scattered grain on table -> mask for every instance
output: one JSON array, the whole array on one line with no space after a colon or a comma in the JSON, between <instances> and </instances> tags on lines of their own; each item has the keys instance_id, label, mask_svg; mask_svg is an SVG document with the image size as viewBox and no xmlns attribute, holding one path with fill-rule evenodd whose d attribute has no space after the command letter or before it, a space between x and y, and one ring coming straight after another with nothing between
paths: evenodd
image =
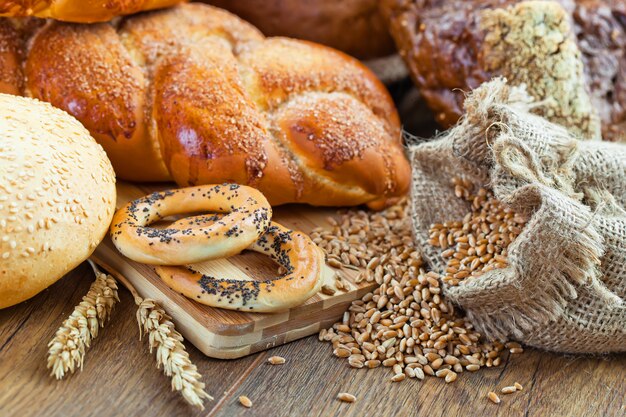
<instances>
[{"instance_id":1,"label":"scattered grain on table","mask_svg":"<svg viewBox=\"0 0 626 417\"><path fill-rule=\"evenodd\" d=\"M336 291L331 286L327 285L323 285L321 289L321 291L323 294L331 296L335 294Z\"/></svg>"},{"instance_id":2,"label":"scattered grain on table","mask_svg":"<svg viewBox=\"0 0 626 417\"><path fill-rule=\"evenodd\" d=\"M331 230L315 229L310 236L326 253L328 258L364 268L357 281L375 282L380 286L352 303L342 321L334 324L332 328L320 331L318 339L332 343L334 356L348 359L350 365L357 368L374 368L381 366L392 368L392 381L398 382L406 378L423 379L426 375L443 377L448 383L455 381L460 373L467 371L475 372L482 367L500 366L507 348L510 353L523 353L522 346L514 342L486 341L442 294L442 281L449 285L457 285L463 280L506 265L507 247L521 231L525 221L494 198L491 192L481 188L474 194L471 183L456 178L453 183L457 196L470 202L471 210L462 220L433 225L431 229L431 244L442 248L448 261L448 269L444 276L423 269L421 253L415 247L411 233L409 208L407 202L403 201L381 212L355 211L341 211L339 220L333 220Z\"/></svg>"}]
</instances>

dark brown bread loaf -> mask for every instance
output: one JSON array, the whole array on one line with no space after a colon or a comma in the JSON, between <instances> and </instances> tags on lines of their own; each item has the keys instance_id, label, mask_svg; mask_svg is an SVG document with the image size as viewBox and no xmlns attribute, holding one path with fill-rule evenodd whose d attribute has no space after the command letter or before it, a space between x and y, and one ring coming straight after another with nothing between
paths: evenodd
<instances>
[{"instance_id":1,"label":"dark brown bread loaf","mask_svg":"<svg viewBox=\"0 0 626 417\"><path fill-rule=\"evenodd\" d=\"M522 2L518 0L382 0L383 11L389 20L391 32L416 84L430 107L435 111L438 122L445 126L453 125L462 113L462 105L466 92L497 75L509 75L490 69L490 58L484 49L486 33L483 20L487 9L504 8ZM626 61L625 52L626 2L622 0L558 0L559 4L565 9L583 63L585 88L589 93L592 105L602 122L602 135L607 139L620 140L626 125Z\"/></svg>"},{"instance_id":2,"label":"dark brown bread loaf","mask_svg":"<svg viewBox=\"0 0 626 417\"><path fill-rule=\"evenodd\" d=\"M370 59L390 55L396 51L386 23L379 11L378 0L227 0L200 0L206 3L227 9L255 25L267 36L285 36L313 41L336 48L360 59Z\"/></svg>"}]
</instances>

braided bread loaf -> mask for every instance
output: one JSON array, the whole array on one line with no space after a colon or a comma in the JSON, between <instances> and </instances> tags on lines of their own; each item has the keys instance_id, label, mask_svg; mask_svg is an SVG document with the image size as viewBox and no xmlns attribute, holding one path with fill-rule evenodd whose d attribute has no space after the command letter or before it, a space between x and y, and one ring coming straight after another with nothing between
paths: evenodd
<instances>
[{"instance_id":1,"label":"braided bread loaf","mask_svg":"<svg viewBox=\"0 0 626 417\"><path fill-rule=\"evenodd\" d=\"M49 18L66 21L85 23L107 21L117 16L135 13L146 10L168 7L186 0L0 0L0 16L10 17L31 16L42 18Z\"/></svg>"},{"instance_id":2,"label":"braided bread loaf","mask_svg":"<svg viewBox=\"0 0 626 417\"><path fill-rule=\"evenodd\" d=\"M13 39L13 47L0 48L0 91L30 95L49 102L77 117L104 147L120 178L139 181L162 181L172 179L182 186L230 181L261 189L272 205L298 201L315 205L354 205L365 203L381 207L390 198L405 194L408 188L410 169L403 152L399 119L392 101L384 86L358 61L332 49L304 41L281 38L265 38L258 30L226 11L202 4L184 4L175 8L129 17L116 24L76 25L54 22L22 36L15 25L0 30L0 43Z\"/></svg>"}]
</instances>

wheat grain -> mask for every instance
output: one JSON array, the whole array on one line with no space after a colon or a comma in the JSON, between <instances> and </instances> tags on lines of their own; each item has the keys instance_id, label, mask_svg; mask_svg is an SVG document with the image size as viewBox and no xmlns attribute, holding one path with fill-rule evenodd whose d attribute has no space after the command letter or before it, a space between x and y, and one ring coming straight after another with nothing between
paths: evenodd
<instances>
[{"instance_id":1,"label":"wheat grain","mask_svg":"<svg viewBox=\"0 0 626 417\"><path fill-rule=\"evenodd\" d=\"M502 387L501 392L504 394L511 394L517 391L516 387L514 386L513 386Z\"/></svg>"},{"instance_id":2,"label":"wheat grain","mask_svg":"<svg viewBox=\"0 0 626 417\"><path fill-rule=\"evenodd\" d=\"M490 401L496 404L499 404L501 401L499 397L495 392L491 391L490 391L487 396Z\"/></svg>"},{"instance_id":3,"label":"wheat grain","mask_svg":"<svg viewBox=\"0 0 626 417\"><path fill-rule=\"evenodd\" d=\"M356 397L354 395L344 392L337 394L337 397L340 401L352 403L356 401Z\"/></svg>"},{"instance_id":4,"label":"wheat grain","mask_svg":"<svg viewBox=\"0 0 626 417\"><path fill-rule=\"evenodd\" d=\"M407 376L403 373L397 373L399 374L395 374L391 379L392 382L399 382L403 381L406 377Z\"/></svg>"},{"instance_id":5,"label":"wheat grain","mask_svg":"<svg viewBox=\"0 0 626 417\"><path fill-rule=\"evenodd\" d=\"M93 262L89 262L96 276L88 292L57 331L54 338L48 344L47 368L51 369L51 373L57 379L62 379L68 372L72 373L78 368L82 369L86 349L90 347L91 341L97 337L99 327L103 327L109 319L115 303L119 301L117 292L118 288L114 278L101 272Z\"/></svg>"},{"instance_id":6,"label":"wheat grain","mask_svg":"<svg viewBox=\"0 0 626 417\"><path fill-rule=\"evenodd\" d=\"M244 395L240 396L239 397L239 401L241 405L247 408L251 408L252 407L252 403L250 399L246 396L242 396Z\"/></svg>"},{"instance_id":7,"label":"wheat grain","mask_svg":"<svg viewBox=\"0 0 626 417\"><path fill-rule=\"evenodd\" d=\"M459 316L454 307L443 295L439 275L422 269L421 254L414 248L407 206L404 202L382 212L372 213L361 211L344 212L331 231L318 229L311 234L319 245L339 257L352 249L360 264L365 265L364 280L377 282L379 287L352 303L342 321L320 332L318 339L332 343L335 356L348 358L355 354L364 355L365 361L351 360L352 364L372 368L382 365L391 368L394 376L404 372L410 365L417 379L423 379L425 375L435 375L436 371L444 370L444 378L451 372L457 375L465 370L474 371L486 366L497 366L501 364L500 356L504 351L504 344L498 341L486 342L467 320ZM457 246L446 234L441 240L455 255ZM474 238L461 236L460 240L475 243ZM453 382L457 376L449 376L449 382ZM457 255L456 262L460 262L461 255ZM349 336L350 342L341 341ZM463 245L458 253L463 254ZM469 275L470 271L461 271Z\"/></svg>"},{"instance_id":8,"label":"wheat grain","mask_svg":"<svg viewBox=\"0 0 626 417\"><path fill-rule=\"evenodd\" d=\"M88 260L96 275L96 280L83 300L57 332L54 339L49 343L48 368L52 368L52 374L61 379L68 371L72 372L83 365L85 350L98 333L98 326L102 327L110 319L110 315L115 303L119 301L117 283L113 276L102 273L94 263ZM164 373L172 378L172 388L180 392L189 403L203 408L203 398L212 399L204 390L204 384L199 381L200 377L195 366L191 362L182 342L184 338L175 329L171 319L160 306L152 300L143 300L134 287L123 275L113 272L116 277L132 294L136 305L138 305L137 318L139 324L140 336L145 332L149 337L150 353L156 348L157 366L163 365Z\"/></svg>"},{"instance_id":9,"label":"wheat grain","mask_svg":"<svg viewBox=\"0 0 626 417\"><path fill-rule=\"evenodd\" d=\"M268 359L268 363L272 364L273 365L278 365L283 364L286 362L285 358L278 356L273 356Z\"/></svg>"},{"instance_id":10,"label":"wheat grain","mask_svg":"<svg viewBox=\"0 0 626 417\"><path fill-rule=\"evenodd\" d=\"M458 374L453 371L449 371L445 377L445 381L446 383L450 383L456 381Z\"/></svg>"},{"instance_id":11,"label":"wheat grain","mask_svg":"<svg viewBox=\"0 0 626 417\"><path fill-rule=\"evenodd\" d=\"M331 287L328 285L323 285L321 289L321 292L326 295L334 295L336 291Z\"/></svg>"},{"instance_id":12,"label":"wheat grain","mask_svg":"<svg viewBox=\"0 0 626 417\"><path fill-rule=\"evenodd\" d=\"M441 256L447 260L447 268L442 280L449 285L456 286L462 281L470 277L479 276L490 270L507 266L506 258L509 245L521 232L525 224L526 220L496 199L491 191L481 187L474 193L474 186L470 181L455 177L452 181L456 196L471 203L471 211L466 214L462 221L450 221L431 225L429 244L442 249Z\"/></svg>"},{"instance_id":13,"label":"wheat grain","mask_svg":"<svg viewBox=\"0 0 626 417\"><path fill-rule=\"evenodd\" d=\"M340 261L335 258L328 258L326 262L329 266L334 267L332 268L340 269L344 266L343 265Z\"/></svg>"}]
</instances>

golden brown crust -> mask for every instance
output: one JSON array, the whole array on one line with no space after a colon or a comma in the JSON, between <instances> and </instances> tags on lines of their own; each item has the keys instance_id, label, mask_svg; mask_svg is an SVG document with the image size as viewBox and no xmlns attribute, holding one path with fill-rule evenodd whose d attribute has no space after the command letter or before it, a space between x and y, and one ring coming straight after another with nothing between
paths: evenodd
<instances>
[{"instance_id":1,"label":"golden brown crust","mask_svg":"<svg viewBox=\"0 0 626 417\"><path fill-rule=\"evenodd\" d=\"M215 277L204 275L188 267L178 266L159 266L155 268L156 272L167 285L175 291L200 303L215 307L245 311L260 312L270 312L283 311L301 304L320 290L323 280L322 270L324 263L324 254L308 236L300 232L289 230L276 223L272 222L266 233L247 249L269 256L286 270L286 273L272 280L257 281L223 277ZM184 222L175 222L171 227L185 227ZM197 220L202 222L202 216Z\"/></svg>"},{"instance_id":2,"label":"golden brown crust","mask_svg":"<svg viewBox=\"0 0 626 417\"><path fill-rule=\"evenodd\" d=\"M240 252L258 239L269 226L272 210L264 196L256 189L235 184L224 184L220 185L208 185L156 192L131 202L116 212L110 228L110 233L113 243L122 254L137 262L159 265L182 265L231 256ZM201 222L192 218L180 220L173 226L165 228L156 228L149 225L171 215L194 213L197 212L228 213L212 218L210 222Z\"/></svg>"},{"instance_id":3,"label":"golden brown crust","mask_svg":"<svg viewBox=\"0 0 626 417\"><path fill-rule=\"evenodd\" d=\"M37 19L8 19L0 18L0 93L19 95L23 93L24 89L24 75L22 65L25 59L27 52L26 44L28 40L37 29L45 24L45 21Z\"/></svg>"},{"instance_id":4,"label":"golden brown crust","mask_svg":"<svg viewBox=\"0 0 626 417\"><path fill-rule=\"evenodd\" d=\"M161 160L158 148L149 131L149 118L145 113L145 87L147 83L142 70L131 58L113 27L107 24L81 25L54 23L38 31L32 40L25 68L27 93L65 110L81 121L104 148L112 161L119 177L143 181L152 180L161 181L170 178Z\"/></svg>"},{"instance_id":5,"label":"golden brown crust","mask_svg":"<svg viewBox=\"0 0 626 417\"><path fill-rule=\"evenodd\" d=\"M248 76L256 81L249 89L259 105L264 109L274 109L295 95L307 92L343 92L353 95L368 106L376 116L380 117L390 133L399 133L399 118L391 98L386 89L370 70L359 61L345 54L319 44L285 38L268 38L262 43L247 43L238 56L239 63L254 72Z\"/></svg>"},{"instance_id":6,"label":"golden brown crust","mask_svg":"<svg viewBox=\"0 0 626 417\"><path fill-rule=\"evenodd\" d=\"M298 185L299 198L308 201L314 201L317 195L332 195L338 205L350 205L350 201L357 199L372 200L375 196L395 194L395 184L384 180L402 178L399 182L409 184L408 173L397 171L393 161L403 158L402 148L392 141L401 136L399 131L394 139L385 129L385 124L373 115L369 108L350 94L338 93L309 93L301 95L284 104L272 117L276 127L276 136L282 147L295 161L301 175L301 184L296 177L293 182ZM342 115L342 123L336 123L336 115Z\"/></svg>"},{"instance_id":7,"label":"golden brown crust","mask_svg":"<svg viewBox=\"0 0 626 417\"><path fill-rule=\"evenodd\" d=\"M395 50L385 21L380 14L378 8L378 0L316 0L304 2L300 0L202 0L203 2L227 9L255 25L267 36L285 36L312 41L336 48L360 59L370 59L393 54Z\"/></svg>"},{"instance_id":8,"label":"golden brown crust","mask_svg":"<svg viewBox=\"0 0 626 417\"><path fill-rule=\"evenodd\" d=\"M403 154L399 119L393 103L384 86L359 61L335 50L311 43L283 38L264 38L258 30L228 12L205 5L189 4L162 11L147 13L123 19L117 24L80 25L53 23L38 31L32 40L25 64L27 84L24 93L50 102L77 117L106 149L120 178L141 181L159 181L174 179L180 186L234 182L251 185L261 190L272 204L302 202L317 205L356 205L406 194L409 181L409 165Z\"/></svg>"},{"instance_id":9,"label":"golden brown crust","mask_svg":"<svg viewBox=\"0 0 626 417\"><path fill-rule=\"evenodd\" d=\"M49 104L22 97L0 94L0 308L8 307L33 296L53 283L90 256L105 235L114 212L116 193L113 169L103 150L76 119Z\"/></svg>"},{"instance_id":10,"label":"golden brown crust","mask_svg":"<svg viewBox=\"0 0 626 417\"><path fill-rule=\"evenodd\" d=\"M168 59L170 66L162 68L163 80L157 75L157 112L161 135L161 145L166 164L177 183L187 185L225 180L224 171L230 175L226 180L250 184L261 189L273 204L302 201L314 204L352 205L355 201L367 202L382 194L403 194L407 190L398 184L408 185L408 171L395 161L403 161L399 123L393 104L378 80L357 61L322 46L281 38L275 38L260 42L247 43L236 57L225 59L227 45L216 43L210 51L192 49L183 55ZM207 117L213 119L215 123L206 124ZM223 137L238 139L223 142ZM238 77L237 69L244 74Z\"/></svg>"},{"instance_id":11,"label":"golden brown crust","mask_svg":"<svg viewBox=\"0 0 626 417\"><path fill-rule=\"evenodd\" d=\"M22 52L21 43L17 32L7 18L0 20L0 92L9 94L18 95L22 90L23 75L20 66Z\"/></svg>"},{"instance_id":12,"label":"golden brown crust","mask_svg":"<svg viewBox=\"0 0 626 417\"><path fill-rule=\"evenodd\" d=\"M40 18L49 18L64 21L82 23L88 23L108 21L115 17L155 9L168 7L187 0L1 0L0 5L0 17L19 17L34 16Z\"/></svg>"}]
</instances>

